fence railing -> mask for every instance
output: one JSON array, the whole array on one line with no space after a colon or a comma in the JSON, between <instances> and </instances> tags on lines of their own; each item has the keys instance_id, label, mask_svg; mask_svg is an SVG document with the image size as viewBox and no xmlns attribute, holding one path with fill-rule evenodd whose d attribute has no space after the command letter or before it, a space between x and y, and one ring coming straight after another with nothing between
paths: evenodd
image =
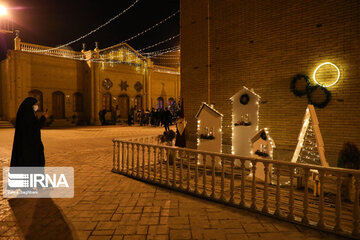
<instances>
[{"instance_id":1,"label":"fence railing","mask_svg":"<svg viewBox=\"0 0 360 240\"><path fill-rule=\"evenodd\" d=\"M303 164L256 158L247 158L235 155L207 152L184 148L179 148L160 145L156 137L149 137L127 140L113 140L113 167L112 171L141 180L180 191L210 200L241 208L245 208L291 222L297 223L325 231L332 232L352 238L359 238L359 215L360 171ZM256 178L259 170L263 173L264 179ZM251 167L247 168L249 161Z\"/></svg>"},{"instance_id":2,"label":"fence railing","mask_svg":"<svg viewBox=\"0 0 360 240\"><path fill-rule=\"evenodd\" d=\"M75 51L64 49L55 49L50 47L39 45L29 43L21 42L20 45L20 49L21 51L37 53L46 55L59 57L72 58L80 59L84 58L84 54Z\"/></svg>"}]
</instances>

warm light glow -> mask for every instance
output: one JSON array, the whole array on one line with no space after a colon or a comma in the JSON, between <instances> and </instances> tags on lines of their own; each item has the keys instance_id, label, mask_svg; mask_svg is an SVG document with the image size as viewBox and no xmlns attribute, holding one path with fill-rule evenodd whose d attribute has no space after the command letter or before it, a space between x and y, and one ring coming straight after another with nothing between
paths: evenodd
<instances>
[{"instance_id":1,"label":"warm light glow","mask_svg":"<svg viewBox=\"0 0 360 240\"><path fill-rule=\"evenodd\" d=\"M332 86L337 83L340 77L340 71L338 67L334 64L329 62L325 62L325 63L320 64L315 70L313 74L313 78L315 82L319 85L324 87L328 87ZM337 70L338 74L336 81L335 81L328 85L320 84L316 79L316 73L319 69L321 67L325 65L330 65L332 66Z\"/></svg>"},{"instance_id":2,"label":"warm light glow","mask_svg":"<svg viewBox=\"0 0 360 240\"><path fill-rule=\"evenodd\" d=\"M0 16L3 15L7 15L7 11L6 7L2 6L0 6Z\"/></svg>"}]
</instances>

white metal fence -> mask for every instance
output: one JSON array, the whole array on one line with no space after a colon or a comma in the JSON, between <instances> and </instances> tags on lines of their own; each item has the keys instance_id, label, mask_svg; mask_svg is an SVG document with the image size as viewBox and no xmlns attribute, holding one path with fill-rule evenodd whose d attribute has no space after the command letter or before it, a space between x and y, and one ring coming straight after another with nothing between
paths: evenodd
<instances>
[{"instance_id":1,"label":"white metal fence","mask_svg":"<svg viewBox=\"0 0 360 240\"><path fill-rule=\"evenodd\" d=\"M207 199L236 207L249 209L267 215L274 216L280 219L305 225L318 229L335 233L353 238L359 238L359 223L360 217L359 209L360 171L303 164L255 158L246 158L239 156L226 154L207 152L184 148L179 148L160 145L156 137L144 137L144 138L121 140L113 139L113 171L137 179L183 192ZM263 171L265 176L263 180L256 178L256 171ZM250 161L252 167L247 169L246 161Z\"/></svg>"}]
</instances>

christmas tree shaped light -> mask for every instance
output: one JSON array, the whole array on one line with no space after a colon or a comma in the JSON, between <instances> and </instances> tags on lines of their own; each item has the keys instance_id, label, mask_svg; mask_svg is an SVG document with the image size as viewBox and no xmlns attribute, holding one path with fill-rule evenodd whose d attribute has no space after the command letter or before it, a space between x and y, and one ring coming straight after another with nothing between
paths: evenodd
<instances>
[{"instance_id":1,"label":"christmas tree shaped light","mask_svg":"<svg viewBox=\"0 0 360 240\"><path fill-rule=\"evenodd\" d=\"M319 165L329 167L328 163L325 157L324 145L319 126L319 124L315 110L313 105L308 105L303 121L303 125L298 138L298 143L291 161L292 162L304 163L308 164Z\"/></svg>"}]
</instances>

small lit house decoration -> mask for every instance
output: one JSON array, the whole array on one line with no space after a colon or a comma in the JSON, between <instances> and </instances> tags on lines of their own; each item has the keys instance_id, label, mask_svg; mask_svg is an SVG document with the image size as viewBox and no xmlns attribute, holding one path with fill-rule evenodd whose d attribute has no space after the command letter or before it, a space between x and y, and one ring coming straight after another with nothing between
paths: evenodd
<instances>
[{"instance_id":1,"label":"small lit house decoration","mask_svg":"<svg viewBox=\"0 0 360 240\"><path fill-rule=\"evenodd\" d=\"M262 158L267 159L273 159L273 150L276 146L273 140L270 136L268 131L267 128L264 128L259 131L251 140L251 153L252 157ZM264 181L265 179L264 165L260 162L259 161L256 165L256 177ZM269 173L268 179L270 179L271 171L272 167L270 163L269 165L269 169L268 173Z\"/></svg>"},{"instance_id":2,"label":"small lit house decoration","mask_svg":"<svg viewBox=\"0 0 360 240\"><path fill-rule=\"evenodd\" d=\"M309 104L307 107L303 122L303 124L298 138L298 142L291 162L295 162L311 164L324 166L328 167L329 165L325 157L324 143L320 132L318 119L315 111L314 106Z\"/></svg>"},{"instance_id":3,"label":"small lit house decoration","mask_svg":"<svg viewBox=\"0 0 360 240\"><path fill-rule=\"evenodd\" d=\"M258 129L258 116L260 96L256 94L253 90L244 87L230 98L232 102L232 154L243 156L243 157L250 156L251 148L251 140L253 136L257 133ZM246 163L246 167L250 167L250 163L248 160ZM239 166L239 161L235 161L235 165Z\"/></svg>"},{"instance_id":4,"label":"small lit house decoration","mask_svg":"<svg viewBox=\"0 0 360 240\"><path fill-rule=\"evenodd\" d=\"M195 117L197 120L197 132L198 136L197 145L198 150L216 152L222 152L222 121L223 115L216 110L211 106L206 103L202 103L201 107ZM199 156L199 164L202 164L202 158L203 157ZM215 164L219 165L220 163Z\"/></svg>"}]
</instances>

